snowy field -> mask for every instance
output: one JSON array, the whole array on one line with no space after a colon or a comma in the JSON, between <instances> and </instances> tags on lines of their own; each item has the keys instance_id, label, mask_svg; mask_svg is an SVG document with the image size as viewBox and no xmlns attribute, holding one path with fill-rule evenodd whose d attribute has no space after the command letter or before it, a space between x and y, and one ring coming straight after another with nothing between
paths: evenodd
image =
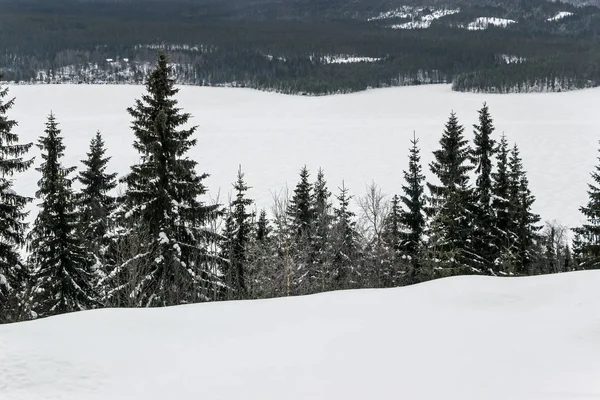
<instances>
[{"instance_id":1,"label":"snowy field","mask_svg":"<svg viewBox=\"0 0 600 400\"><path fill-rule=\"evenodd\" d=\"M191 155L199 161L199 169L212 175L206 182L213 198L221 191L221 202L226 201L240 163L252 188L250 192L260 207L270 207L273 194L288 185L291 191L297 182L299 169L306 163L315 178L318 166L323 166L331 189L336 193L343 180L354 195L363 195L366 185L373 180L389 194L400 193L402 181L402 171L407 165L407 152L413 132L419 137L426 172L448 116L452 108L466 127L467 138L472 139L472 125L483 102L488 102L496 127L496 139L503 132L520 146L533 192L538 197L534 208L546 220L557 220L572 227L582 220L577 207L587 202L586 185L596 161L597 142L600 137L600 113L596 110L600 100L600 88L566 93L490 95L452 92L448 85L437 85L372 90L354 94L319 97L290 96L243 89L223 88L183 87L179 95L180 105L194 116L193 123L199 125L198 144ZM143 91L143 86L38 85L11 87L10 94L17 97L17 103L9 115L19 121L18 132L23 140L34 141L42 134L46 117L52 109L61 123L67 146L65 164L80 166L96 129L103 131L112 160L109 168L123 175L138 156L132 147L133 135L129 129L130 118L126 110ZM32 196L35 192L38 173L33 169L17 178L16 189ZM40 155L35 147L31 154Z\"/></svg>"},{"instance_id":2,"label":"snowy field","mask_svg":"<svg viewBox=\"0 0 600 400\"><path fill-rule=\"evenodd\" d=\"M337 292L305 297L239 302L226 302L157 309L106 309L60 316L31 322L0 326L0 397L4 400L181 400L185 399L314 400L390 399L431 400L589 400L600 398L600 274L599 270L528 278L455 277L398 289Z\"/></svg>"}]
</instances>

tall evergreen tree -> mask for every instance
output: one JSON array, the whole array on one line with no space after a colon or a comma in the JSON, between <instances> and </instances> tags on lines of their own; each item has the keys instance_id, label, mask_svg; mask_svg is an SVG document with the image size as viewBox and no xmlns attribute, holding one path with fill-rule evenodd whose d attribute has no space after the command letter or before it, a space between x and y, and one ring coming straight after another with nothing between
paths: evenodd
<instances>
[{"instance_id":1,"label":"tall evergreen tree","mask_svg":"<svg viewBox=\"0 0 600 400\"><path fill-rule=\"evenodd\" d=\"M587 205L580 207L580 212L586 217L586 222L580 227L574 229L577 241L574 244L574 252L579 260L579 269L596 269L600 267L600 162L595 167L591 174L592 182L588 184L588 201Z\"/></svg>"},{"instance_id":2,"label":"tall evergreen tree","mask_svg":"<svg viewBox=\"0 0 600 400\"><path fill-rule=\"evenodd\" d=\"M98 131L90 143L90 150L87 154L87 159L81 161L87 169L80 172L78 178L82 188L78 196L80 223L80 229L86 244L95 254L99 256L100 248L104 243L104 236L107 232L109 215L117 208L115 198L110 193L116 186L116 173L106 173L106 167L111 158L105 156L106 150L101 133Z\"/></svg>"},{"instance_id":3,"label":"tall evergreen tree","mask_svg":"<svg viewBox=\"0 0 600 400\"><path fill-rule=\"evenodd\" d=\"M267 217L266 210L262 209L259 215L256 228L256 241L263 241L268 239L270 232L269 223Z\"/></svg>"},{"instance_id":4,"label":"tall evergreen tree","mask_svg":"<svg viewBox=\"0 0 600 400\"><path fill-rule=\"evenodd\" d=\"M321 291L325 291L330 280L326 250L329 240L332 220L333 218L331 208L332 206L330 201L331 193L328 189L323 169L319 168L316 180L313 187L313 203L312 207L313 221L311 247L311 254L310 256L312 263L309 274L312 287L315 288L311 292L320 288Z\"/></svg>"},{"instance_id":5,"label":"tall evergreen tree","mask_svg":"<svg viewBox=\"0 0 600 400\"><path fill-rule=\"evenodd\" d=\"M515 250L516 258L515 272L519 274L533 274L532 265L534 254L534 246L541 226L537 225L541 218L536 214L532 212L532 206L535 200L529 188L529 184L522 163L518 147L515 143L511 152L509 160L509 197L511 206L510 213L514 227L515 239Z\"/></svg>"},{"instance_id":6,"label":"tall evergreen tree","mask_svg":"<svg viewBox=\"0 0 600 400\"><path fill-rule=\"evenodd\" d=\"M11 131L18 123L8 118L7 113L14 105L15 99L2 100L8 95L8 88L0 88L0 323L14 321L20 312L19 304L28 279L28 272L19 254L18 248L25 243L25 232L27 225L24 220L28 213L23 209L31 199L18 194L13 189L13 175L29 169L34 159L23 159L31 147L32 143L18 144L18 135Z\"/></svg>"},{"instance_id":7,"label":"tall evergreen tree","mask_svg":"<svg viewBox=\"0 0 600 400\"><path fill-rule=\"evenodd\" d=\"M392 249L395 254L399 254L402 249L403 238L402 223L402 217L403 211L400 202L400 198L398 195L394 195L391 201L389 213L386 218L383 233L384 241L390 249Z\"/></svg>"},{"instance_id":8,"label":"tall evergreen tree","mask_svg":"<svg viewBox=\"0 0 600 400\"><path fill-rule=\"evenodd\" d=\"M405 207L401 214L400 222L406 231L402 245L407 254L415 258L421 243L425 226L425 220L424 211L425 207L424 188L424 178L420 161L420 151L418 147L418 139L413 137L409 154L409 162L408 171L403 171L405 183L402 187L404 195L400 198Z\"/></svg>"},{"instance_id":9,"label":"tall evergreen tree","mask_svg":"<svg viewBox=\"0 0 600 400\"><path fill-rule=\"evenodd\" d=\"M306 239L310 239L313 225L313 196L312 187L309 181L310 173L305 165L300 172L300 180L295 188L294 193L289 205L288 212L291 227L297 240Z\"/></svg>"},{"instance_id":10,"label":"tall evergreen tree","mask_svg":"<svg viewBox=\"0 0 600 400\"><path fill-rule=\"evenodd\" d=\"M507 258L511 259L512 246L514 242L514 233L511 231L513 227L511 212L511 207L509 191L509 170L508 159L510 150L505 136L503 133L498 147L496 172L492 174L492 192L493 196L492 205L494 220L492 225L493 229L495 247L497 251L497 256L502 260ZM497 269L501 272L504 272L505 264L499 261Z\"/></svg>"},{"instance_id":11,"label":"tall evergreen tree","mask_svg":"<svg viewBox=\"0 0 600 400\"><path fill-rule=\"evenodd\" d=\"M352 198L343 182L339 195L335 196L338 201L338 207L334 209L334 219L332 243L332 270L334 285L333 289L341 289L353 286L355 284L354 279L356 275L356 266L358 262L359 249L358 234L356 227L355 215L350 209L350 202Z\"/></svg>"},{"instance_id":12,"label":"tall evergreen tree","mask_svg":"<svg viewBox=\"0 0 600 400\"><path fill-rule=\"evenodd\" d=\"M246 193L249 188L244 181L244 175L240 167L234 189L236 193L235 197L230 206L230 213L233 225L233 231L231 234L229 268L230 279L229 284L233 290L234 294L232 298L243 299L247 297L246 271L248 258L247 252L251 237L253 227L251 221L254 215L247 210L253 204L253 200L246 198Z\"/></svg>"},{"instance_id":13,"label":"tall evergreen tree","mask_svg":"<svg viewBox=\"0 0 600 400\"><path fill-rule=\"evenodd\" d=\"M460 273L466 271L466 267L472 263L472 257L470 250L471 226L472 214L470 208L472 194L469 184L468 172L474 168L468 162L471 152L464 137L464 127L459 124L456 114L452 112L446 125L440 142L441 148L433 152L435 160L430 164L430 170L439 179L440 185L427 183L430 193L428 212L432 231L430 237L434 238L430 246L434 259L440 259L451 268L450 273Z\"/></svg>"},{"instance_id":14,"label":"tall evergreen tree","mask_svg":"<svg viewBox=\"0 0 600 400\"><path fill-rule=\"evenodd\" d=\"M55 116L51 113L46 124L45 135L39 138L38 146L42 153L43 162L37 170L41 173L36 198L40 200L40 211L36 219L32 230L29 234L30 246L29 263L33 269L35 282L34 286L35 300L34 308L40 316L45 316L88 309L98 305L97 297L92 287L91 257L85 245L77 234L78 216L76 210L76 198L71 186L73 181L69 176L76 167L64 167L61 163L65 148Z\"/></svg>"},{"instance_id":15,"label":"tall evergreen tree","mask_svg":"<svg viewBox=\"0 0 600 400\"><path fill-rule=\"evenodd\" d=\"M497 270L495 262L498 257L498 253L494 241L495 236L493 230L494 216L492 202L493 185L492 180L492 159L496 152L496 145L491 136L495 128L486 103L484 103L482 109L478 111L479 117L479 123L474 125L474 145L471 155L472 162L475 166L476 180L474 190L473 250L476 255L478 266L481 270Z\"/></svg>"},{"instance_id":16,"label":"tall evergreen tree","mask_svg":"<svg viewBox=\"0 0 600 400\"><path fill-rule=\"evenodd\" d=\"M166 55L162 52L158 57L156 69L151 72L146 82L146 93L127 110L133 119L132 128L135 135L134 148L140 153L141 161L131 167L131 171L124 180L127 185L122 211L122 220L127 229L121 239L130 243L138 241L140 251L121 259L110 274L108 279L118 282L110 296L126 291L126 298L133 299L132 305L143 306L160 306L215 299L220 284L217 271L220 260L210 249L210 243L218 240L220 236L206 226L218 215L218 205L207 206L199 198L207 192L202 182L208 175L195 173L197 162L187 156L188 151L195 146L197 141L192 138L197 127L181 128L189 122L190 114L182 112L177 106L175 82ZM122 278L123 274L136 279Z\"/></svg>"}]
</instances>

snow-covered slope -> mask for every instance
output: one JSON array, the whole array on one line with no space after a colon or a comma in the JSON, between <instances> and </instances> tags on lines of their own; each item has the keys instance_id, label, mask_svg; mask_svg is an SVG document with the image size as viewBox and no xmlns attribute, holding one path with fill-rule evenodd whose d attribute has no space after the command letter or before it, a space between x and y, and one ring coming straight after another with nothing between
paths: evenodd
<instances>
[{"instance_id":1,"label":"snow-covered slope","mask_svg":"<svg viewBox=\"0 0 600 400\"><path fill-rule=\"evenodd\" d=\"M502 18L494 17L479 17L474 21L468 24L467 27L468 30L483 30L488 28L489 26L506 27L511 24L513 24L517 21Z\"/></svg>"},{"instance_id":2,"label":"snow-covered slope","mask_svg":"<svg viewBox=\"0 0 600 400\"><path fill-rule=\"evenodd\" d=\"M403 182L402 172L407 166L407 155L413 131L419 136L425 174L430 175L427 165L432 159L431 152L439 147L439 140L450 111L454 110L465 127L467 138L472 139L471 125L476 122L477 110L487 100L496 126L496 139L504 131L510 142L518 141L533 191L537 198L534 209L545 219L555 219L572 226L580 222L579 207L587 202L587 182L596 162L600 120L596 107L600 100L600 88L564 93L492 95L453 92L447 84L374 90L353 94L322 97L289 96L243 89L183 87L178 96L181 108L193 114L193 123L198 125L198 144L190 154L199 162L198 170L212 174L206 181L211 197L221 191L221 202L226 202L240 163L251 188L249 195L256 199L259 207L270 209L273 194L288 185L291 191L297 182L299 169L306 164L315 178L317 167L323 166L331 190L336 192L343 180L353 195L363 195L366 184L374 180L389 194L399 193ZM20 123L15 130L23 140L36 141L43 132L45 119L51 109L56 114L66 139L65 164L79 166L97 129L103 132L112 161L107 168L122 175L139 157L131 145L133 140L127 108L145 90L140 86L39 85L35 86L11 86L10 95L16 97L16 104L10 115ZM32 169L16 178L16 191L34 197L39 173ZM33 146L31 155L37 156L36 165L40 163L39 150ZM32 204L30 220L35 217L36 207Z\"/></svg>"},{"instance_id":3,"label":"snow-covered slope","mask_svg":"<svg viewBox=\"0 0 600 400\"><path fill-rule=\"evenodd\" d=\"M573 14L572 12L562 11L560 13L559 11L556 15L552 17L547 19L547 21L557 21L569 16L572 16Z\"/></svg>"},{"instance_id":4,"label":"snow-covered slope","mask_svg":"<svg viewBox=\"0 0 600 400\"><path fill-rule=\"evenodd\" d=\"M530 278L457 277L399 289L338 292L300 298L205 304L160 309L102 310L72 314L32 322L0 326L0 397L4 400L103 400L225 399L288 400L322 399L503 400L596 399L600 397L600 272L582 272Z\"/></svg>"}]
</instances>

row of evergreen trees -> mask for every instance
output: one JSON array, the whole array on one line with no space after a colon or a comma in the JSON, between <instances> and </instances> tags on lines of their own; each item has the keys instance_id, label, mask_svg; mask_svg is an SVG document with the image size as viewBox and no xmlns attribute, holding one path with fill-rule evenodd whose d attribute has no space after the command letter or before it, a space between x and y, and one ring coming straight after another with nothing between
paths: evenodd
<instances>
[{"instance_id":1,"label":"row of evergreen trees","mask_svg":"<svg viewBox=\"0 0 600 400\"><path fill-rule=\"evenodd\" d=\"M36 195L40 210L30 231L25 223L24 207L31 200L12 191L13 175L31 167L33 160L25 157L33 144L20 144L12 131L17 123L6 116L15 99L0 103L0 323L100 307L138 307L163 306L214 300L259 298L312 293L337 289L407 285L439 277L462 274L527 275L594 267L600 258L599 239L600 190L592 185L590 205L582 209L591 222L578 230L573 255L552 227L545 235L540 234L539 216L532 212L533 199L517 145L510 147L504 135L497 144L488 105L481 108L472 146L464 137L464 128L452 112L430 166L435 182L425 182L417 139L413 138L401 193L388 202L375 184L357 202L358 216L347 188L342 184L334 203L322 169L312 183L307 167L301 169L299 182L290 197L285 193L275 198L271 219L264 210L256 214L241 168L234 184L234 193L227 206L203 203L205 174L196 174L197 163L187 153L195 144L195 127L185 128L191 116L178 108L172 72L164 54L159 55L157 67L148 77L145 94L128 109L140 159L120 181L124 188L116 196L117 175L106 170L109 160L100 132L93 139L82 170L74 177L75 168L62 165L65 147L57 119L51 113L37 145L41 151L40 178ZM20 247L27 246L27 260L21 259ZM78 193L72 188L75 179L82 185ZM6 88L0 92L0 101L8 95ZM600 169L593 177L600 182Z\"/></svg>"}]
</instances>

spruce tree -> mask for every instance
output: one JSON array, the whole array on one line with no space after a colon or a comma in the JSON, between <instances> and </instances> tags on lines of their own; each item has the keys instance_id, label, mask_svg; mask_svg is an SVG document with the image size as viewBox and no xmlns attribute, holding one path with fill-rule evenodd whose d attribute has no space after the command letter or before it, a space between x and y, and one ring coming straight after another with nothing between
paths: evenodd
<instances>
[{"instance_id":1,"label":"spruce tree","mask_svg":"<svg viewBox=\"0 0 600 400\"><path fill-rule=\"evenodd\" d=\"M328 268L328 263L326 251L329 240L331 225L333 217L331 211L332 206L330 201L331 193L328 189L323 170L320 167L317 174L317 179L313 187L313 202L312 209L313 225L312 229L313 235L311 242L311 253L310 257L312 261L309 273L309 280L312 287L311 293L318 290L322 291L326 290L327 285L330 280Z\"/></svg>"},{"instance_id":2,"label":"spruce tree","mask_svg":"<svg viewBox=\"0 0 600 400\"><path fill-rule=\"evenodd\" d=\"M588 201L586 205L579 208L580 212L585 216L586 222L581 226L573 229L575 233L573 248L574 255L580 269L598 269L600 266L600 157L597 157L598 162L591 174L592 182L588 184Z\"/></svg>"},{"instance_id":3,"label":"spruce tree","mask_svg":"<svg viewBox=\"0 0 600 400\"><path fill-rule=\"evenodd\" d=\"M297 241L304 239L310 240L312 227L313 227L313 196L312 187L309 181L310 173L305 165L300 172L300 180L295 188L294 193L289 205L288 212L291 227Z\"/></svg>"},{"instance_id":4,"label":"spruce tree","mask_svg":"<svg viewBox=\"0 0 600 400\"><path fill-rule=\"evenodd\" d=\"M140 155L140 162L133 166L124 180L127 186L120 216L125 229L120 240L127 243L121 247L133 246L140 249L122 258L108 276L114 289L108 296L118 296L120 292L126 291L124 298L136 306L163 306L214 299L218 296L220 284L217 270L220 260L209 245L219 239L218 234L206 226L218 216L218 205L205 205L199 198L207 192L202 181L209 175L196 173L197 162L188 157L188 151L196 145L195 126L185 128L191 116L177 107L175 82L166 55L160 52L156 67L147 78L146 93L127 110L133 119L132 126L135 136L134 147Z\"/></svg>"},{"instance_id":5,"label":"spruce tree","mask_svg":"<svg viewBox=\"0 0 600 400\"><path fill-rule=\"evenodd\" d=\"M8 88L0 88L0 323L13 321L19 317L21 297L28 281L28 272L19 254L19 247L24 245L27 226L24 220L28 213L23 209L31 199L18 194L13 189L13 176L28 169L33 164L33 159L23 159L31 147L32 143L18 144L18 135L12 132L17 122L8 118L7 113L14 105L15 99L2 100L8 95Z\"/></svg>"},{"instance_id":6,"label":"spruce tree","mask_svg":"<svg viewBox=\"0 0 600 400\"><path fill-rule=\"evenodd\" d=\"M512 221L515 240L515 272L522 275L533 274L532 265L534 254L534 248L538 233L541 228L538 224L541 218L536 214L532 212L532 205L536 201L530 190L528 180L525 173L519 151L518 146L515 144L511 152L509 160L509 197L511 207L509 211Z\"/></svg>"},{"instance_id":7,"label":"spruce tree","mask_svg":"<svg viewBox=\"0 0 600 400\"><path fill-rule=\"evenodd\" d=\"M439 179L440 184L427 183L430 193L429 203L427 211L430 218L431 234L432 242L430 246L433 258L444 262L450 269L447 273L453 274L465 272L472 261L470 249L472 213L470 207L472 194L469 184L468 172L474 168L468 162L471 152L464 137L464 127L459 124L456 114L452 112L446 125L440 142L441 148L433 152L435 160L430 164L430 171Z\"/></svg>"},{"instance_id":8,"label":"spruce tree","mask_svg":"<svg viewBox=\"0 0 600 400\"><path fill-rule=\"evenodd\" d=\"M358 263L358 255L359 251L358 234L356 227L355 215L350 209L350 202L352 198L343 182L339 195L335 196L338 201L338 207L334 209L334 217L332 237L332 272L334 284L333 289L341 289L350 287L356 284L354 280L356 271L355 267Z\"/></svg>"},{"instance_id":9,"label":"spruce tree","mask_svg":"<svg viewBox=\"0 0 600 400\"><path fill-rule=\"evenodd\" d=\"M116 200L110 193L116 186L116 173L107 173L106 168L111 158L105 156L106 150L101 133L98 131L90 143L90 150L87 154L87 159L81 161L87 168L79 173L78 179L82 186L78 199L81 235L89 249L93 251L96 256L100 256L101 248L106 242L104 238L108 229L109 217L116 207Z\"/></svg>"},{"instance_id":10,"label":"spruce tree","mask_svg":"<svg viewBox=\"0 0 600 400\"><path fill-rule=\"evenodd\" d=\"M391 201L389 214L387 215L384 227L383 235L384 241L387 245L396 255L400 253L402 249L402 237L403 233L402 228L402 217L403 211L400 203L400 199L398 195L394 195Z\"/></svg>"},{"instance_id":11,"label":"spruce tree","mask_svg":"<svg viewBox=\"0 0 600 400\"><path fill-rule=\"evenodd\" d=\"M92 287L91 256L77 233L78 216L76 210L76 197L72 189L72 179L68 177L76 167L64 167L61 163L65 148L55 116L51 113L46 124L45 136L40 137L37 147L41 150L43 162L36 170L41 173L36 198L40 200L40 211L28 236L30 253L29 263L33 270L35 300L34 309L41 317L69 312L89 309L99 305L97 296Z\"/></svg>"},{"instance_id":12,"label":"spruce tree","mask_svg":"<svg viewBox=\"0 0 600 400\"><path fill-rule=\"evenodd\" d=\"M471 155L472 162L475 166L476 181L473 193L474 199L473 243L472 248L476 256L477 267L485 271L489 269L497 270L495 263L499 255L495 247L493 230L494 216L492 204L492 194L493 190L492 179L492 159L496 152L496 143L491 137L494 130L493 122L486 103L478 112L479 116L479 123L474 125L474 144Z\"/></svg>"},{"instance_id":13,"label":"spruce tree","mask_svg":"<svg viewBox=\"0 0 600 400\"><path fill-rule=\"evenodd\" d=\"M492 205L494 220L490 227L493 229L494 239L494 244L497 251L497 255L500 259L497 267L499 272L508 272L504 270L507 265L501 261L506 260L511 258L512 246L514 242L514 233L510 231L513 228L512 217L510 212L511 208L509 193L509 171L508 158L510 150L505 136L503 133L498 147L497 156L497 166L496 171L492 175L493 180L492 185L492 192L493 196Z\"/></svg>"},{"instance_id":14,"label":"spruce tree","mask_svg":"<svg viewBox=\"0 0 600 400\"><path fill-rule=\"evenodd\" d=\"M424 210L425 206L424 191L424 181L425 177L422 173L422 168L420 162L420 151L418 147L418 139L413 137L409 154L409 162L408 171L403 171L405 183L402 187L404 194L400 199L405 206L401 213L400 224L407 230L402 241L402 245L407 254L412 258L416 258L417 253L421 243L425 226L425 221Z\"/></svg>"},{"instance_id":15,"label":"spruce tree","mask_svg":"<svg viewBox=\"0 0 600 400\"><path fill-rule=\"evenodd\" d=\"M233 225L233 231L231 236L229 266L231 279L230 286L234 292L233 298L240 299L247 298L246 272L248 257L247 252L252 232L252 225L251 220L254 215L247 210L254 202L250 199L246 198L246 193L249 188L244 181L244 176L240 167L234 189L236 193L235 198L230 206L230 213Z\"/></svg>"},{"instance_id":16,"label":"spruce tree","mask_svg":"<svg viewBox=\"0 0 600 400\"><path fill-rule=\"evenodd\" d=\"M266 210L262 209L259 215L256 228L256 240L261 242L267 240L268 240L270 231L269 223L267 217Z\"/></svg>"}]
</instances>

